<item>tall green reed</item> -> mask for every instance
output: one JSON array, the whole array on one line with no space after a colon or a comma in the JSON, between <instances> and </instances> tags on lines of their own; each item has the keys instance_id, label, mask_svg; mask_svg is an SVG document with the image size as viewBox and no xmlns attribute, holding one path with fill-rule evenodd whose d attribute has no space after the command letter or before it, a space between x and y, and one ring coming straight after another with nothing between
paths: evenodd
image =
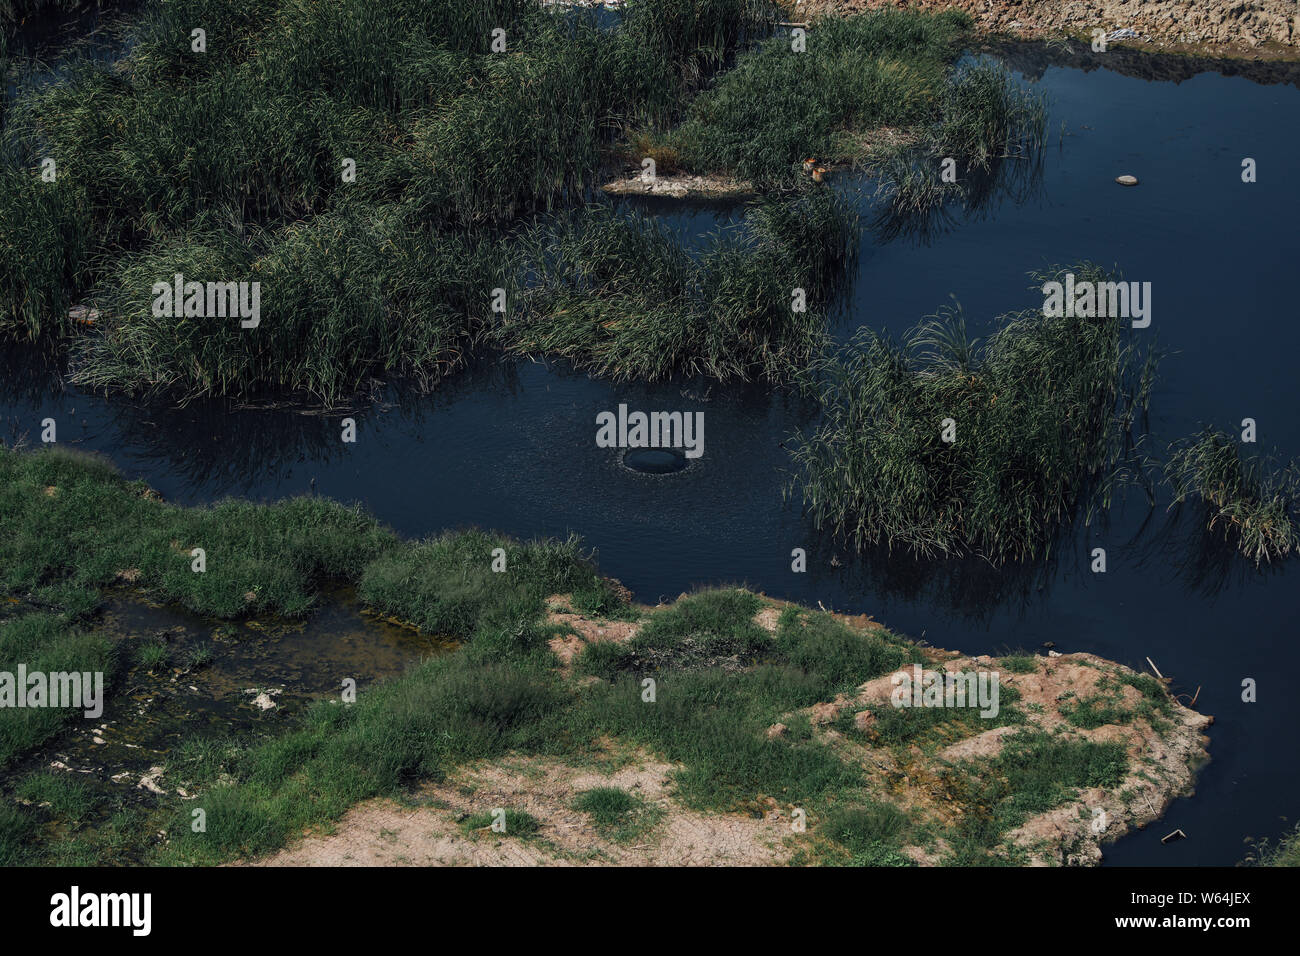
<instances>
[{"instance_id":1,"label":"tall green reed","mask_svg":"<svg viewBox=\"0 0 1300 956\"><path fill-rule=\"evenodd\" d=\"M1133 442L1136 419L1145 406L1152 359L1123 337L1120 319L1048 317L1038 310L1004 315L984 342L970 338L960 312L951 310L921 324L900 343L868 330L818 364L805 382L821 396L823 422L802 437L792 455L798 470L790 492L797 491L815 522L861 547L880 545L905 548L925 556L979 554L994 562L1045 557L1056 539L1099 493L1106 493ZM1082 280L1105 281L1105 271L1087 262L1071 269Z\"/></svg>"}]
</instances>

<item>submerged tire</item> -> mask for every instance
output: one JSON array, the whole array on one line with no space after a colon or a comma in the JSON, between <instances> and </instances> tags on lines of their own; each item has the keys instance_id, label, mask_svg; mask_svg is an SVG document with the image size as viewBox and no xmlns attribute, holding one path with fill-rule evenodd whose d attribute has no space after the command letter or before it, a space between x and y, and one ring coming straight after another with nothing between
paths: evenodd
<instances>
[{"instance_id":1,"label":"submerged tire","mask_svg":"<svg viewBox=\"0 0 1300 956\"><path fill-rule=\"evenodd\" d=\"M639 448L627 451L623 458L623 465L633 471L648 474L668 474L684 470L688 464L685 455L680 449L650 448Z\"/></svg>"}]
</instances>

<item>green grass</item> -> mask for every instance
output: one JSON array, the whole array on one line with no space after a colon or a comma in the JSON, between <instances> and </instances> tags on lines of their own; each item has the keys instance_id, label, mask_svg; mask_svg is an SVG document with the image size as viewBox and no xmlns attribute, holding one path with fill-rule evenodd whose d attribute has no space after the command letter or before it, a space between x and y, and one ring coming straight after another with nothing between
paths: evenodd
<instances>
[{"instance_id":1,"label":"green grass","mask_svg":"<svg viewBox=\"0 0 1300 956\"><path fill-rule=\"evenodd\" d=\"M578 794L573 803L573 808L588 815L592 823L603 836L620 843L630 843L645 836L662 819L663 809L647 803L643 797L615 787L599 787L586 790Z\"/></svg>"},{"instance_id":2,"label":"green grass","mask_svg":"<svg viewBox=\"0 0 1300 956\"><path fill-rule=\"evenodd\" d=\"M677 778L681 798L704 810L752 809L763 795L786 801L817 801L836 789L860 782L859 773L847 767L821 743L797 734L768 740L765 730L790 711L830 699L837 693L919 658L916 649L885 633L858 634L827 615L790 610L782 615L776 637L767 636L752 621L757 599L742 590L697 593L654 615L631 642L616 649L605 643L592 644L576 661L577 670L606 678L589 692L590 720L599 732L634 741L687 767ZM642 697L647 675L656 682L653 704Z\"/></svg>"},{"instance_id":3,"label":"green grass","mask_svg":"<svg viewBox=\"0 0 1300 956\"><path fill-rule=\"evenodd\" d=\"M873 151L865 163L876 178L876 194L880 202L873 225L885 239L904 233L929 234L952 219L947 205L960 199L971 212L984 208L995 196L1007 193L1020 200L1037 184L1041 169L1047 107L1043 96L1017 83L1003 66L982 59L954 71L942 95L938 119L916 131L910 141ZM952 160L955 182L944 181L942 161Z\"/></svg>"},{"instance_id":4,"label":"green grass","mask_svg":"<svg viewBox=\"0 0 1300 956\"><path fill-rule=\"evenodd\" d=\"M120 66L85 63L60 83L24 92L12 112L0 169L0 250L0 333L73 349L73 381L87 387L176 397L300 395L335 404L377 376L403 377L431 388L485 341L519 354L551 354L608 377L652 379L678 374L782 383L813 359L824 339L825 310L854 255L857 224L829 190L793 189L790 164L877 123L941 122L946 103L966 88L948 72L967 25L961 15L886 12L819 23L807 55L780 54L781 38L764 41L779 13L762 0L637 0L610 31L581 14L558 15L529 0L466 4L452 0L341 0L327 5L294 0L177 0L149 6L134 28L138 42ZM720 234L699 254L640 218L584 208L615 162L669 136L699 162L729 164L782 184L735 229ZM148 291L178 271L197 281L259 281L263 292L261 326L247 331L232 320L154 317ZM84 300L102 310L89 331L67 320L68 307ZM59 181L41 184L35 172L46 155L59 161ZM198 22L208 31L208 52L191 52L188 32ZM986 147L1000 127L987 123L964 131ZM490 310L497 287L508 291L509 313ZM506 29L507 53L491 52L491 32ZM807 293L807 311L790 308L796 287ZM342 179L343 159L356 162L356 182ZM787 111L788 96L813 99Z\"/></svg>"},{"instance_id":5,"label":"green grass","mask_svg":"<svg viewBox=\"0 0 1300 956\"><path fill-rule=\"evenodd\" d=\"M844 847L850 854L848 866L909 866L913 863L897 849L906 844L914 828L906 813L891 804L875 802L865 806L840 808L830 812L817 828L818 833Z\"/></svg>"},{"instance_id":6,"label":"green grass","mask_svg":"<svg viewBox=\"0 0 1300 956\"><path fill-rule=\"evenodd\" d=\"M99 590L116 582L118 570L138 570L135 585L161 600L177 602L203 614L232 618L257 613L305 616L319 600L319 588L335 580L358 582L373 562L377 603L404 618L428 619L422 591L403 596L385 591L382 559L409 547L425 576L437 572L438 544L406 543L356 510L306 498L265 507L227 501L208 509L183 509L160 502L141 485L124 481L109 466L86 456L52 450L22 453L0 448L0 517L7 532L0 541L0 588L16 603L0 623L0 669L85 670L106 672L110 689L117 656L108 641L93 632ZM367 728L334 741L354 760L368 765L372 792L426 766L418 752L395 753L384 733L435 738L444 731L462 733L458 753L537 742L533 731L515 736L499 724L556 705L555 688L527 679L515 669L487 661L443 674L439 707L410 702L430 722L421 731L396 723L386 724L377 739L366 739ZM495 543L510 550L512 566L494 591L486 587L480 595L482 616L499 621L484 654L540 647L546 637L531 624L541 610L544 595L563 589L597 594L605 584L586 565L575 544L537 543L538 553L504 538L472 537L455 555L487 569ZM63 709L5 709L0 712L0 765L7 765L54 737L75 718ZM162 821L105 823L78 842L87 853L135 860L151 851L149 837ZM168 770L212 782L228 760L244 757L246 751L215 744L182 758ZM222 818L215 831L233 841L266 840L258 813L231 802L231 817ZM263 779L261 767L301 755L292 742L269 744L249 776L255 791ZM351 769L321 796L342 810L356 797L359 777ZM165 645L151 643L140 648L145 667L163 667L168 655ZM189 549L200 544L207 550L207 572L194 573ZM377 751L386 751L388 760L371 760ZM309 800L298 812L315 812ZM218 794L214 800L240 800Z\"/></svg>"},{"instance_id":7,"label":"green grass","mask_svg":"<svg viewBox=\"0 0 1300 956\"><path fill-rule=\"evenodd\" d=\"M75 188L64 179L49 183L41 181L39 165L28 168L16 158L16 148L8 135L0 131L0 336L45 342L69 331L68 313L76 292L88 283L86 259L90 250L89 225Z\"/></svg>"},{"instance_id":8,"label":"green grass","mask_svg":"<svg viewBox=\"0 0 1300 956\"><path fill-rule=\"evenodd\" d=\"M1300 826L1296 826L1287 831L1280 840L1275 843L1263 841L1256 845L1250 858L1246 861L1248 865L1275 867L1300 867Z\"/></svg>"},{"instance_id":9,"label":"green grass","mask_svg":"<svg viewBox=\"0 0 1300 956\"><path fill-rule=\"evenodd\" d=\"M991 862L988 855L1006 832L1069 799L1078 789L1117 787L1128 771L1128 758L1123 743L1054 738L1040 732L1009 737L999 755L976 765L964 764L949 775L949 788L962 802L978 809L964 818L952 862L969 865Z\"/></svg>"},{"instance_id":10,"label":"green grass","mask_svg":"<svg viewBox=\"0 0 1300 956\"><path fill-rule=\"evenodd\" d=\"M490 314L490 290L505 281L508 265L498 244L408 227L393 209L384 208L363 215L349 212L322 216L250 242L222 231L151 247L149 254L124 259L101 297L108 318L102 333L85 339L77 354L79 366L73 380L88 386L178 393L183 395L305 392L327 403L352 393L371 376L387 372L434 382L464 362L470 338ZM238 318L186 319L152 315L152 283L177 273L198 281L261 281L260 327L243 330Z\"/></svg>"},{"instance_id":11,"label":"green grass","mask_svg":"<svg viewBox=\"0 0 1300 956\"><path fill-rule=\"evenodd\" d=\"M33 854L33 838L35 834L35 824L31 814L7 802L0 802L0 866L13 866L27 862Z\"/></svg>"},{"instance_id":12,"label":"green grass","mask_svg":"<svg viewBox=\"0 0 1300 956\"><path fill-rule=\"evenodd\" d=\"M634 637L625 643L599 642L589 645L574 663L580 672L613 681L623 675L644 675L652 672L719 667L732 670L757 662L802 675L804 686L794 689L791 699L812 703L918 659L912 649L886 635L860 635L828 615L810 615L790 607L780 616L775 638L753 620L762 603L754 594L743 590L711 590L688 596L651 616Z\"/></svg>"},{"instance_id":13,"label":"green grass","mask_svg":"<svg viewBox=\"0 0 1300 956\"><path fill-rule=\"evenodd\" d=\"M10 24L22 21L35 14L62 14L90 4L90 0L0 0L0 24Z\"/></svg>"},{"instance_id":14,"label":"green grass","mask_svg":"<svg viewBox=\"0 0 1300 956\"><path fill-rule=\"evenodd\" d=\"M20 661L33 671L103 671L109 685L118 663L113 646L93 630L100 590L117 583L119 571L136 570L135 587L152 596L216 618L240 618L255 614L303 617L319 603L320 588L331 582L355 583L374 607L438 633L471 638L482 620L498 625L489 633L499 651L539 647L546 637L533 625L548 594L571 590L613 610L622 603L587 562L576 541L521 543L472 531L422 542L405 542L361 511L317 499L296 499L269 506L226 501L208 508L187 509L160 502L142 484L127 482L100 460L59 450L20 452L0 448L0 522L8 531L0 540L0 591L10 596L9 616L0 616L0 670L14 671ZM59 733L75 713L62 709L6 708L0 711L0 767ZM146 669L159 670L170 660L165 644L143 643L137 653ZM490 570L493 547L507 549L509 570L494 576ZM193 571L192 547L206 550L206 572Z\"/></svg>"},{"instance_id":15,"label":"green grass","mask_svg":"<svg viewBox=\"0 0 1300 956\"><path fill-rule=\"evenodd\" d=\"M88 814L95 805L95 799L90 786L72 774L40 771L28 774L20 781L15 789L16 797L37 804L48 804L50 812L75 824Z\"/></svg>"},{"instance_id":16,"label":"green grass","mask_svg":"<svg viewBox=\"0 0 1300 956\"><path fill-rule=\"evenodd\" d=\"M444 535L389 552L369 564L360 577L358 594L367 605L410 622L427 632L462 638L472 637L481 620L513 620L535 616L548 595L591 587L597 583L589 568L582 563L577 540L538 542L523 545L485 532L471 531ZM492 552L499 547L505 551L506 571L492 572Z\"/></svg>"},{"instance_id":17,"label":"green grass","mask_svg":"<svg viewBox=\"0 0 1300 956\"><path fill-rule=\"evenodd\" d=\"M1300 549L1300 471L1293 462L1282 467L1259 456L1248 457L1242 454L1241 443L1220 431L1208 429L1195 438L1173 446L1163 475L1173 494L1173 506L1196 501L1204 512L1207 533L1215 534L1232 545L1258 567L1263 562L1283 559Z\"/></svg>"},{"instance_id":18,"label":"green grass","mask_svg":"<svg viewBox=\"0 0 1300 956\"><path fill-rule=\"evenodd\" d=\"M798 470L792 486L818 526L838 533L860 548L879 545L904 548L924 556L979 554L996 563L1049 555L1056 538L1095 503L1105 504L1131 441L1134 422L1145 410L1154 362L1123 336L1120 320L1048 317L1033 311L1002 316L985 342L970 338L959 311L918 325L901 344L867 330L823 363L813 384L825 411L821 424L805 435L792 454ZM1073 267L1080 278L1105 279L1104 271L1087 263ZM945 420L951 420L956 441L944 442Z\"/></svg>"},{"instance_id":19,"label":"green grass","mask_svg":"<svg viewBox=\"0 0 1300 956\"><path fill-rule=\"evenodd\" d=\"M1031 673L1037 670L1038 664L1037 658L1032 655L1020 654L999 658L998 662L999 666L1012 673L1021 674Z\"/></svg>"},{"instance_id":20,"label":"green grass","mask_svg":"<svg viewBox=\"0 0 1300 956\"><path fill-rule=\"evenodd\" d=\"M746 809L766 795L815 802L836 788L861 783L861 773L844 765L824 747L807 740L768 740L763 730L787 709L812 703L849 677L826 675L787 664L760 666L736 674L715 668L690 668L661 673L656 703L642 702L640 682L630 676L579 691L560 682L544 644L547 635L526 617L510 621L488 611L464 651L425 661L399 678L371 689L351 707L323 703L310 711L301 728L250 750L208 745L186 755L183 772L202 782L228 772L235 783L211 787L202 797L209 823L207 834L190 834L179 816L164 860L211 862L234 855L269 852L302 827L334 819L356 800L394 792L425 777L441 778L465 761L498 757L509 752L578 758L609 734L686 764L677 781L682 799L706 809ZM739 624L753 597L742 592L705 592L687 616L702 628ZM682 615L666 614L662 633L686 631ZM650 820L646 813L635 814L637 828ZM851 680L875 676L853 669ZM731 601L733 614L719 609Z\"/></svg>"},{"instance_id":21,"label":"green grass","mask_svg":"<svg viewBox=\"0 0 1300 956\"><path fill-rule=\"evenodd\" d=\"M871 710L874 718L865 734L873 744L896 748L918 746L928 753L950 743L998 727L1023 723L1026 717L1015 705L1021 695L1011 686L999 685L998 714L985 718L977 706L955 707L905 707L883 706ZM840 730L851 736L861 736L864 732L856 729L851 710L843 713L840 719Z\"/></svg>"},{"instance_id":22,"label":"green grass","mask_svg":"<svg viewBox=\"0 0 1300 956\"><path fill-rule=\"evenodd\" d=\"M793 53L789 37L775 36L741 58L735 67L692 103L684 123L666 139L688 168L704 171L724 171L763 185L788 183L802 174L799 164L808 156L828 160L856 159L864 152L859 142L861 135L879 126L908 127L937 119L949 68L969 30L969 17L955 10L933 15L912 11L883 10L845 18L823 18L808 32L807 52Z\"/></svg>"},{"instance_id":23,"label":"green grass","mask_svg":"<svg viewBox=\"0 0 1300 956\"><path fill-rule=\"evenodd\" d=\"M488 240L469 231L573 200L589 187L622 121L664 106L657 74L677 65L621 32L606 38L588 23L570 25L529 0L467 4L445 0L345 0L327 5L290 0L181 0L149 6L134 28L138 41L121 67L86 63L61 83L25 93L14 108L0 170L0 247L26 253L0 258L0 332L55 338L66 332L67 297L92 291L123 309L86 361L89 379L126 389L169 385L197 359L196 391L256 384L333 396L333 382L302 381L299 368L336 379L352 374L345 350L299 353L300 311L329 314L336 282L346 286L338 305L369 316L374 340L365 333L349 349L394 375L443 363L448 342L463 334L475 314L444 287L412 288L422 266L445 261L451 280L477 281L460 261ZM264 274L280 335L259 337L252 349L277 367L240 370L241 348L139 322L129 300L144 294L135 283L178 259L216 271L196 278L234 280L250 269ZM59 162L58 184L40 184L35 171L46 155ZM200 22L209 35L206 54L190 51L190 29ZM510 53L491 53L492 29L506 29ZM414 320L431 304L438 319L429 330ZM357 162L356 183L343 182L343 159ZM495 283L476 282L476 298L485 303ZM388 260L398 260L377 273L366 254Z\"/></svg>"},{"instance_id":24,"label":"green grass","mask_svg":"<svg viewBox=\"0 0 1300 956\"><path fill-rule=\"evenodd\" d=\"M183 662L187 670L199 670L211 664L215 655L212 646L207 644L193 646L184 656Z\"/></svg>"},{"instance_id":25,"label":"green grass","mask_svg":"<svg viewBox=\"0 0 1300 956\"><path fill-rule=\"evenodd\" d=\"M106 639L73 623L73 615L56 611L27 611L0 621L0 671L16 675L18 664L24 664L29 672L104 672L105 693L111 693L111 679L116 668L116 655ZM0 768L6 767L32 748L40 745L71 724L83 720L83 710L64 708L6 708L0 709Z\"/></svg>"},{"instance_id":26,"label":"green grass","mask_svg":"<svg viewBox=\"0 0 1300 956\"><path fill-rule=\"evenodd\" d=\"M533 837L541 827L539 821L529 813L509 808L504 808L503 822L504 830L499 832L492 829L499 817L489 810L468 816L459 826L467 833L485 832L495 835L525 839Z\"/></svg>"},{"instance_id":27,"label":"green grass","mask_svg":"<svg viewBox=\"0 0 1300 956\"><path fill-rule=\"evenodd\" d=\"M317 603L317 582L329 578L349 580L386 549L398 546L397 537L359 510L312 498L293 499L273 508L232 501L189 510L156 500L142 484L123 481L107 463L79 454L55 450L23 453L0 449L0 520L10 532L0 538L0 587L9 593L39 595L49 588L97 589L115 583L119 571L138 570L137 586L165 601L173 601L202 614L230 618L258 612L302 616ZM206 572L193 571L193 548L205 550Z\"/></svg>"},{"instance_id":28,"label":"green grass","mask_svg":"<svg viewBox=\"0 0 1300 956\"><path fill-rule=\"evenodd\" d=\"M57 449L23 453L0 448L0 519L11 532L0 541L0 589L81 615L95 608L93 590L117 583L120 570L136 570L135 586L161 600L178 603L195 612L225 619L265 613L301 618L317 605L320 587L328 582L357 583L363 599L379 610L417 623L428 631L468 637L477 618L539 612L546 596L563 590L606 595L600 600L612 608L619 603L585 560L576 541L522 543L474 531L406 543L361 510L316 498L290 499L271 506L229 501L202 508L184 508L161 502L140 483L126 482L106 462ZM506 549L507 571L491 572L493 549ZM206 571L195 572L193 548L205 550ZM51 628L67 618L48 621Z\"/></svg>"},{"instance_id":29,"label":"green grass","mask_svg":"<svg viewBox=\"0 0 1300 956\"><path fill-rule=\"evenodd\" d=\"M160 641L146 641L139 646L137 653L137 660L141 667L150 673L156 673L164 669L170 661L170 652L166 644Z\"/></svg>"}]
</instances>

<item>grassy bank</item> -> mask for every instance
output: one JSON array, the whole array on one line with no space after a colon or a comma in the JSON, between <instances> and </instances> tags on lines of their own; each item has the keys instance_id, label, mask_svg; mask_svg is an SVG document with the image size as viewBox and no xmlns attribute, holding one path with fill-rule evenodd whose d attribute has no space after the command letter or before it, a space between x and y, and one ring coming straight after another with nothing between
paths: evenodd
<instances>
[{"instance_id":1,"label":"grassy bank","mask_svg":"<svg viewBox=\"0 0 1300 956\"><path fill-rule=\"evenodd\" d=\"M960 313L944 314L915 328L901 344L868 331L826 362L817 383L826 413L822 423L805 437L793 454L799 469L793 486L818 524L861 546L894 545L926 555L982 554L994 562L1047 555L1058 535L1100 494L1104 502L1145 408L1154 366L1121 331L1127 319L1051 318L1036 310L1003 315L984 343L970 337ZM1084 263L1071 270L1082 280L1106 281L1105 272Z\"/></svg>"},{"instance_id":2,"label":"grassy bank","mask_svg":"<svg viewBox=\"0 0 1300 956\"><path fill-rule=\"evenodd\" d=\"M405 798L479 760L552 759L573 766L610 766L648 753L673 765L673 804L702 813L806 813L813 831L792 850L794 862L901 864L920 858L954 862L1019 861L1032 851L1011 836L1017 826L1072 799L1078 787L1117 788L1128 772L1124 746L1086 738L1096 720L1075 721L1066 736L1034 729L1040 707L1024 708L1014 687L1004 687L1001 710L990 723L968 711L894 710L863 691L869 682L915 662L935 666L934 654L878 627L862 628L825 613L777 606L745 590L706 591L659 609L634 607L589 564L574 541L521 543L472 530L416 542L402 540L356 509L308 498L268 506L227 502L205 508L176 508L94 460L62 452L0 450L0 517L13 532L0 545L5 610L0 627L0 663L111 670L116 649L96 633L104 589L115 588L192 608L215 621L259 615L309 616L330 584L350 581L368 606L434 634L461 638L460 650L424 660L393 680L363 687L355 703L324 700L290 723L259 725L253 736L229 739L197 731L166 754L160 793L150 796L108 777L32 770L15 779L0 806L0 860L7 862L107 862L210 863L274 851L307 828L339 819L348 808L371 797ZM938 763L944 790L970 814L958 829L943 811L898 803L918 759L990 728L1024 728L1004 753ZM577 798L584 812L615 841L654 830L662 811L606 792ZM6 710L1 738L9 764L58 736L61 721L25 725ZM1105 704L1126 729L1142 726L1155 712L1112 692ZM1042 678L1046 659L1023 657L977 665ZM624 627L624 640L589 640L590 627ZM206 571L194 572L190 548L205 547ZM189 826L196 805L207 813L204 833ZM506 570L492 571L493 548L505 549ZM556 643L577 642L567 664Z\"/></svg>"},{"instance_id":3,"label":"grassy bank","mask_svg":"<svg viewBox=\"0 0 1300 956\"><path fill-rule=\"evenodd\" d=\"M7 530L0 544L0 588L10 597L0 624L0 670L12 671L21 660L34 670L114 671L113 651L93 630L103 589L128 585L154 600L178 604L203 615L225 619L258 615L303 617L320 601L320 588L328 582L357 583L371 605L449 636L468 637L476 617L509 600L538 602L558 588L588 595L595 605L608 598L594 573L585 573L576 542L525 546L477 533L416 544L406 543L358 510L317 499L297 499L272 508L231 501L203 509L184 509L160 501L142 485L122 481L110 467L92 459L56 451L26 454L0 450L0 522ZM0 709L0 766L46 739L63 725L63 711ZM494 547L506 547L519 578L529 580L510 592L490 586L488 565ZM419 584L398 588L390 570L396 562ZM194 571L194 548L203 550L204 572ZM482 575L474 572L469 555L483 555Z\"/></svg>"}]
</instances>

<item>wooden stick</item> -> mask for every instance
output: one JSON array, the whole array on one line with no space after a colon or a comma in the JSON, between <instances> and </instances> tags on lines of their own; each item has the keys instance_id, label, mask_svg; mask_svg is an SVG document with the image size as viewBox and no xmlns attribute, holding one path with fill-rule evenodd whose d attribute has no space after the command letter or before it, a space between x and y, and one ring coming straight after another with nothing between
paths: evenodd
<instances>
[{"instance_id":1,"label":"wooden stick","mask_svg":"<svg viewBox=\"0 0 1300 956\"><path fill-rule=\"evenodd\" d=\"M1148 663L1156 674L1159 679L1164 680L1164 675L1160 672L1154 663L1148 655L1146 659Z\"/></svg>"}]
</instances>

